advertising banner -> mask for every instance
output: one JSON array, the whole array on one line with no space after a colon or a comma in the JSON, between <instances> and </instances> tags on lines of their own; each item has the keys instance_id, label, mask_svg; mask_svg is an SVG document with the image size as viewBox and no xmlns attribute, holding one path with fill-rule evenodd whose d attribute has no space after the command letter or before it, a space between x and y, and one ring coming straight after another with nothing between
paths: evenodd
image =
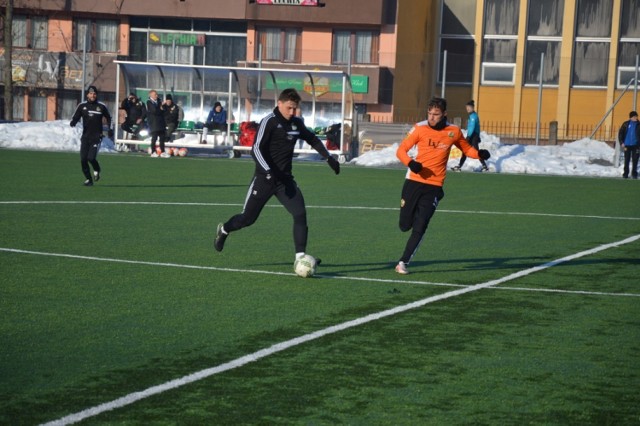
<instances>
[{"instance_id":1,"label":"advertising banner","mask_svg":"<svg viewBox=\"0 0 640 426\"><path fill-rule=\"evenodd\" d=\"M43 52L20 50L12 52L12 81L17 86L26 86L39 88L66 89L81 89L82 83L82 55L74 53L58 52ZM86 70L87 74L86 81L91 81L93 72L92 67L87 65ZM0 48L0 64L4 65L4 49ZM87 63L92 64L90 53L87 57Z\"/></svg>"}]
</instances>

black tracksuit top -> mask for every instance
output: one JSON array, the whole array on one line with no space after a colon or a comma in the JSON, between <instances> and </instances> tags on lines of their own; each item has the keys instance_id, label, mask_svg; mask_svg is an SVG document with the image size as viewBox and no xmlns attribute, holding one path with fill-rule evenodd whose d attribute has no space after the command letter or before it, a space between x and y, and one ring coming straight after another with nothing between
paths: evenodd
<instances>
[{"instance_id":1,"label":"black tracksuit top","mask_svg":"<svg viewBox=\"0 0 640 426\"><path fill-rule=\"evenodd\" d=\"M295 146L299 138L303 139L326 159L330 155L319 138L307 128L302 120L295 116L290 120L286 120L276 107L273 112L262 119L259 126L251 152L256 165L256 173L267 174L272 173L277 180L292 178L292 160Z\"/></svg>"},{"instance_id":2,"label":"black tracksuit top","mask_svg":"<svg viewBox=\"0 0 640 426\"><path fill-rule=\"evenodd\" d=\"M87 101L79 104L71 120L71 125L75 126L82 117L83 128L82 139L91 141L101 136L103 129L103 118L106 118L106 124L109 128L111 124L111 116L105 104L97 101L91 102Z\"/></svg>"}]
</instances>

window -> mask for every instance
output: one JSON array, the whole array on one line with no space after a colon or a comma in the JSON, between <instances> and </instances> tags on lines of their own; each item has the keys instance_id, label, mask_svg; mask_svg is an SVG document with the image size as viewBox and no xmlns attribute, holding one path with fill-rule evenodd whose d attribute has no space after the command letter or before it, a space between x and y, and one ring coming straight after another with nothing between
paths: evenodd
<instances>
[{"instance_id":1,"label":"window","mask_svg":"<svg viewBox=\"0 0 640 426\"><path fill-rule=\"evenodd\" d=\"M624 88L635 76L636 59L640 54L640 0L622 0L620 38L618 57L618 69L617 82L618 88Z\"/></svg>"},{"instance_id":2,"label":"window","mask_svg":"<svg viewBox=\"0 0 640 426\"><path fill-rule=\"evenodd\" d=\"M379 60L378 58L379 48L379 33L365 30L357 30L355 31L334 31L333 35L332 58L332 63L337 65L354 64L377 64Z\"/></svg>"},{"instance_id":3,"label":"window","mask_svg":"<svg viewBox=\"0 0 640 426\"><path fill-rule=\"evenodd\" d=\"M519 0L486 0L484 16L484 38L483 43L481 84L500 84L513 85L515 81L515 69L517 45L517 39L519 12Z\"/></svg>"},{"instance_id":4,"label":"window","mask_svg":"<svg viewBox=\"0 0 640 426\"><path fill-rule=\"evenodd\" d=\"M114 20L103 20L75 19L73 23L74 29L74 40L73 47L75 51L82 51L86 40L86 45L87 51L108 52L118 52L119 26L118 21Z\"/></svg>"},{"instance_id":5,"label":"window","mask_svg":"<svg viewBox=\"0 0 640 426\"><path fill-rule=\"evenodd\" d=\"M262 28L258 30L258 43L257 50L261 45L262 51L262 59L268 61L291 62L299 63L301 60L301 48L300 44L301 32L299 29L291 28ZM257 57L261 54L259 50L255 52Z\"/></svg>"},{"instance_id":6,"label":"window","mask_svg":"<svg viewBox=\"0 0 640 426\"><path fill-rule=\"evenodd\" d=\"M79 103L78 95L79 97L79 92L63 91L58 92L57 101L57 119L66 120L70 120L75 112L76 108Z\"/></svg>"},{"instance_id":7,"label":"window","mask_svg":"<svg viewBox=\"0 0 640 426\"><path fill-rule=\"evenodd\" d=\"M29 115L30 121L46 121L47 117L47 97L43 94L38 94L29 96Z\"/></svg>"},{"instance_id":8,"label":"window","mask_svg":"<svg viewBox=\"0 0 640 426\"><path fill-rule=\"evenodd\" d=\"M24 120L24 93L22 89L13 92L13 116L14 120Z\"/></svg>"},{"instance_id":9,"label":"window","mask_svg":"<svg viewBox=\"0 0 640 426\"><path fill-rule=\"evenodd\" d=\"M540 78L541 57L544 53L544 68L542 72L542 83L549 85L557 85L559 81L560 55L562 32L562 22L564 10L564 0L530 0L528 8L528 22L524 77L524 84L539 84Z\"/></svg>"},{"instance_id":10,"label":"window","mask_svg":"<svg viewBox=\"0 0 640 426\"><path fill-rule=\"evenodd\" d=\"M241 36L206 35L205 46L206 52L204 65L226 66L238 66L238 62L246 60L246 33Z\"/></svg>"},{"instance_id":11,"label":"window","mask_svg":"<svg viewBox=\"0 0 640 426\"><path fill-rule=\"evenodd\" d=\"M48 18L41 16L14 15L12 23L12 39L14 47L46 50L48 46Z\"/></svg>"},{"instance_id":12,"label":"window","mask_svg":"<svg viewBox=\"0 0 640 426\"><path fill-rule=\"evenodd\" d=\"M583 86L606 87L607 83L613 3L613 0L578 0L577 9L576 32L572 81L573 86Z\"/></svg>"},{"instance_id":13,"label":"window","mask_svg":"<svg viewBox=\"0 0 640 426\"><path fill-rule=\"evenodd\" d=\"M476 0L443 0L440 46L440 63L437 82L442 83L445 79L447 84L460 84L467 85L473 82L473 68L475 45L474 35L475 31L475 20ZM446 70L443 69L445 50L446 52ZM444 77L443 72L446 72L446 80Z\"/></svg>"}]
</instances>

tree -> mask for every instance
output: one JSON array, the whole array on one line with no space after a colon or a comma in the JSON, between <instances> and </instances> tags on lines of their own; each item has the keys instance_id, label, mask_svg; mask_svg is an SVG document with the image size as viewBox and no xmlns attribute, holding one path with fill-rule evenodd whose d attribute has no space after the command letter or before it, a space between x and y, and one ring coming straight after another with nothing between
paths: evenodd
<instances>
[{"instance_id":1,"label":"tree","mask_svg":"<svg viewBox=\"0 0 640 426\"><path fill-rule=\"evenodd\" d=\"M13 42L12 33L13 7L13 0L6 0L6 4L3 29L4 43L4 65L3 69L4 77L4 120L13 120L13 98L12 91L13 87L12 76L12 40Z\"/></svg>"}]
</instances>

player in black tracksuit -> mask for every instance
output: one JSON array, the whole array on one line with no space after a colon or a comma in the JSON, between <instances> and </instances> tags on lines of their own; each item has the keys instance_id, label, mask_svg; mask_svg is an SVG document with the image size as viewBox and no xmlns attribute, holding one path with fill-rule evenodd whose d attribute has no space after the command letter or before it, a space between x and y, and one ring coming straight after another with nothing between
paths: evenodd
<instances>
[{"instance_id":1,"label":"player in black tracksuit","mask_svg":"<svg viewBox=\"0 0 640 426\"><path fill-rule=\"evenodd\" d=\"M217 251L221 252L228 234L253 224L268 201L274 195L293 217L293 237L295 246L296 258L303 256L306 250L308 230L305 204L303 195L292 174L292 160L297 139L303 139L325 159L337 175L340 170L339 163L330 154L315 134L308 130L304 123L295 113L301 98L295 89L285 89L280 95L276 107L271 114L261 120L252 149L252 156L256 164L254 176L249 188L242 213L233 216L226 223L218 225L214 245Z\"/></svg>"},{"instance_id":2,"label":"player in black tracksuit","mask_svg":"<svg viewBox=\"0 0 640 426\"><path fill-rule=\"evenodd\" d=\"M87 101L79 104L74 114L70 123L71 127L75 127L81 118L82 119L83 129L81 139L81 143L80 154L82 171L86 179L83 184L86 186L92 186L94 180L99 181L101 168L97 160L97 156L103 135L103 123L110 129L111 123L111 116L105 104L97 101L97 90L95 86L90 86L87 91ZM93 167L94 172L92 178L89 162Z\"/></svg>"}]
</instances>

